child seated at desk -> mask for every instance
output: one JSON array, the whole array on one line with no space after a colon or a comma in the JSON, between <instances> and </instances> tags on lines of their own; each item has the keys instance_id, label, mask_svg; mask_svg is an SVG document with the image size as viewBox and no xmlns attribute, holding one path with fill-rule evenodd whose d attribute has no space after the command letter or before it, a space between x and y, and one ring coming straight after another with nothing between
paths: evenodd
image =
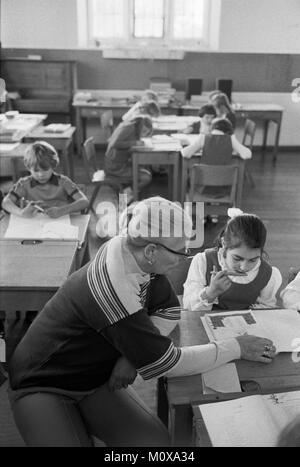
<instances>
[{"instance_id":1,"label":"child seated at desk","mask_svg":"<svg viewBox=\"0 0 300 467\"><path fill-rule=\"evenodd\" d=\"M281 293L280 296L281 296L284 308L293 309L300 311L300 271L299 271L295 278L291 281Z\"/></svg>"},{"instance_id":2,"label":"child seated at desk","mask_svg":"<svg viewBox=\"0 0 300 467\"><path fill-rule=\"evenodd\" d=\"M236 124L236 117L233 109L226 94L220 92L215 94L211 97L211 101L214 106L216 110L217 116L219 118L226 118L231 122L233 129L234 130L235 130Z\"/></svg>"},{"instance_id":3,"label":"child seated at desk","mask_svg":"<svg viewBox=\"0 0 300 467\"><path fill-rule=\"evenodd\" d=\"M48 143L43 141L35 141L27 150L24 156L24 165L30 171L30 175L25 177L20 178L5 197L2 204L4 209L11 214L18 215L24 217L32 217L39 212L43 212L54 219L72 212L84 210L88 205L88 200L84 194L80 191L76 184L64 175L56 173L54 170L59 163L58 155L54 147Z\"/></svg>"},{"instance_id":4,"label":"child seated at desk","mask_svg":"<svg viewBox=\"0 0 300 467\"><path fill-rule=\"evenodd\" d=\"M196 122L186 128L183 132L183 133L190 134L210 134L212 130L212 124L213 120L217 117L216 111L214 106L209 104L205 104L200 108L198 116L202 119L198 122Z\"/></svg>"},{"instance_id":5,"label":"child seated at desk","mask_svg":"<svg viewBox=\"0 0 300 467\"><path fill-rule=\"evenodd\" d=\"M198 138L191 144L182 149L181 153L184 158L190 158L197 153L203 150L203 157L200 163L211 164L217 163L222 164L222 160L228 155L229 160L233 152L240 156L243 159L250 159L252 156L251 150L239 142L233 132L232 126L229 120L223 118L213 120L212 125L212 130L210 135L200 134ZM210 157L210 153L213 155ZM225 154L225 152L229 153Z\"/></svg>"},{"instance_id":6,"label":"child seated at desk","mask_svg":"<svg viewBox=\"0 0 300 467\"><path fill-rule=\"evenodd\" d=\"M131 156L132 147L137 146L143 146L142 137L146 137L152 135L152 121L150 116L146 115L140 115L128 120L121 122L114 131L109 141L105 156L105 173L108 177L112 177L118 180L124 186L131 187L133 180L133 176ZM138 186L140 190L151 182L152 176L150 171L146 169L139 169L139 175ZM133 194L131 188L125 192L129 197Z\"/></svg>"},{"instance_id":7,"label":"child seated at desk","mask_svg":"<svg viewBox=\"0 0 300 467\"><path fill-rule=\"evenodd\" d=\"M194 311L201 310L209 311L214 310L245 310L253 307L260 308L274 308L277 302L276 295L282 281L280 271L275 267L271 267L264 257L264 249L267 232L265 226L259 217L253 214L245 214L236 209L230 209L229 214L234 217L229 219L224 229L220 234L215 248L211 248L195 255L192 261L184 287L183 304L184 308Z\"/></svg>"},{"instance_id":8,"label":"child seated at desk","mask_svg":"<svg viewBox=\"0 0 300 467\"><path fill-rule=\"evenodd\" d=\"M146 90L139 101L134 104L122 117L123 122L124 121L132 119L135 116L143 114L147 114L154 118L158 117L160 113L160 109L158 103L158 94L151 90Z\"/></svg>"}]
</instances>

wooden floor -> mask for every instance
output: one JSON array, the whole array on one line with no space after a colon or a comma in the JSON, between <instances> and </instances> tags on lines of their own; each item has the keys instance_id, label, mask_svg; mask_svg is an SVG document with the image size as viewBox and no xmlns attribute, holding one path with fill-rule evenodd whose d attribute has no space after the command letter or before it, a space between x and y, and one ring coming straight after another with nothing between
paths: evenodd
<instances>
[{"instance_id":1,"label":"wooden floor","mask_svg":"<svg viewBox=\"0 0 300 467\"><path fill-rule=\"evenodd\" d=\"M255 187L253 188L246 184L244 189L242 209L246 212L255 213L260 216L267 226L268 234L266 249L271 263L279 268L283 276L283 286L286 285L289 266L300 266L300 191L299 187L300 171L300 148L298 152L280 152L275 166L273 165L271 154L262 155L258 152L254 154L253 158L248 165L255 181ZM21 446L22 442L14 427L6 398L5 383L0 388L0 446ZM155 381L144 382L138 377L134 385L141 396L151 408L156 409L155 388ZM162 176L156 176L144 196L157 195L166 196L166 178ZM98 239L95 233L96 218L92 216L89 232L90 250L92 258L102 242ZM83 185L86 180L81 160L76 158L75 181ZM214 226L208 227L205 233L205 245L208 245L217 234L221 227L221 223ZM2 184L2 188L6 186L6 182Z\"/></svg>"}]
</instances>

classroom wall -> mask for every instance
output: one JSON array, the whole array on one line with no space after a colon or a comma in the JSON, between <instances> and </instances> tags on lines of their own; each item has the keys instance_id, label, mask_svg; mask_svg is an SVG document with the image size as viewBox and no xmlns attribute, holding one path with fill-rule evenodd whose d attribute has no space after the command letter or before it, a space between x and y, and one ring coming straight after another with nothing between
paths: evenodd
<instances>
[{"instance_id":1,"label":"classroom wall","mask_svg":"<svg viewBox=\"0 0 300 467\"><path fill-rule=\"evenodd\" d=\"M300 53L300 4L299 0L222 0L222 7L219 38L220 36L219 51L251 52L260 53Z\"/></svg>"},{"instance_id":2,"label":"classroom wall","mask_svg":"<svg viewBox=\"0 0 300 467\"><path fill-rule=\"evenodd\" d=\"M76 0L1 0L1 37L2 47L26 47L65 48L77 48L77 23Z\"/></svg>"},{"instance_id":3,"label":"classroom wall","mask_svg":"<svg viewBox=\"0 0 300 467\"><path fill-rule=\"evenodd\" d=\"M216 41L212 44L214 50L232 52L279 53L300 53L300 4L299 0L209 0L216 5L220 3L220 18L219 47ZM1 0L1 39L3 47L54 48L74 48L78 47L77 26L77 0Z\"/></svg>"},{"instance_id":4,"label":"classroom wall","mask_svg":"<svg viewBox=\"0 0 300 467\"><path fill-rule=\"evenodd\" d=\"M176 90L185 90L187 78L203 78L203 91L214 89L216 77L224 77L233 79L233 90L237 92L291 92L293 88L291 84L294 78L300 77L300 54L262 54L228 53L203 53L188 52L183 60L123 60L103 58L101 51L93 50L45 49L31 49L3 48L1 57L26 57L32 54L42 55L43 59L58 60L75 60L78 65L78 87L82 89L144 89L149 87L150 77L160 77L169 78Z\"/></svg>"}]
</instances>

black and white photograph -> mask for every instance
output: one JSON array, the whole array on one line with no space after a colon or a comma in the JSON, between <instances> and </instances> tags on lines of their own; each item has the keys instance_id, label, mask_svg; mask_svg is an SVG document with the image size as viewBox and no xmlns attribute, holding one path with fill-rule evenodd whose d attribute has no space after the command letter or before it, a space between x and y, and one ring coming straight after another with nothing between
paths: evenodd
<instances>
[{"instance_id":1,"label":"black and white photograph","mask_svg":"<svg viewBox=\"0 0 300 467\"><path fill-rule=\"evenodd\" d=\"M0 447L102 447L100 459L107 463L145 464L168 462L199 463L202 447L300 447L300 0L0 0Z\"/></svg>"}]
</instances>

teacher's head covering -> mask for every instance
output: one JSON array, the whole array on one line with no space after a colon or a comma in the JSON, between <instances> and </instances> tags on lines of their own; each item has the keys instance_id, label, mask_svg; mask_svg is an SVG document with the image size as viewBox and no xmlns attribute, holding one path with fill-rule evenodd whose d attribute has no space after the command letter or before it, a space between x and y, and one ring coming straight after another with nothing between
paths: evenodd
<instances>
[{"instance_id":1,"label":"teacher's head covering","mask_svg":"<svg viewBox=\"0 0 300 467\"><path fill-rule=\"evenodd\" d=\"M145 199L135 204L132 208L128 210L128 221L127 233L132 243L138 246L143 246L149 243L157 243L176 251L180 251L184 249L187 241L191 236L192 232L192 222L190 217L184 210L179 203L173 202L158 196Z\"/></svg>"}]
</instances>

